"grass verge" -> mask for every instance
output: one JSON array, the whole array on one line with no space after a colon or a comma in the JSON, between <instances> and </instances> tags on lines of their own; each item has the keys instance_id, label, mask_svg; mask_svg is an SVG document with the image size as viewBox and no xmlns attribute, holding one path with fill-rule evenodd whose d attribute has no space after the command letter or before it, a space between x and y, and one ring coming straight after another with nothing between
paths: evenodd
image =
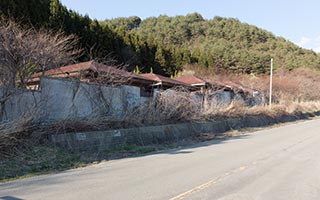
<instances>
[{"instance_id":1,"label":"grass verge","mask_svg":"<svg viewBox=\"0 0 320 200\"><path fill-rule=\"evenodd\" d=\"M81 153L70 152L53 146L47 145L38 145L40 146L35 146L28 149L10 157L4 159L0 161L0 183L34 176L44 174L53 173L70 169L82 167L99 162L105 160L115 159L119 158L136 156L153 152L159 150L164 149L164 147L154 147L150 146L142 147L133 145L129 145L121 147L108 151L101 152L97 153L91 153L87 152Z\"/></svg>"}]
</instances>

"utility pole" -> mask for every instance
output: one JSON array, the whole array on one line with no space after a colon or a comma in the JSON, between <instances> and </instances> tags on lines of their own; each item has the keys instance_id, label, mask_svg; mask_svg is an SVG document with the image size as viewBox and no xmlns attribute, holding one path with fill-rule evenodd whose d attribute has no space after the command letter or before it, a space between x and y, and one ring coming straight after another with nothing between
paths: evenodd
<instances>
[{"instance_id":1,"label":"utility pole","mask_svg":"<svg viewBox=\"0 0 320 200\"><path fill-rule=\"evenodd\" d=\"M272 82L273 78L272 80L273 76L273 58L271 58L271 65L270 69L271 67L270 72L270 85L269 100L269 109L273 108L272 107Z\"/></svg>"}]
</instances>

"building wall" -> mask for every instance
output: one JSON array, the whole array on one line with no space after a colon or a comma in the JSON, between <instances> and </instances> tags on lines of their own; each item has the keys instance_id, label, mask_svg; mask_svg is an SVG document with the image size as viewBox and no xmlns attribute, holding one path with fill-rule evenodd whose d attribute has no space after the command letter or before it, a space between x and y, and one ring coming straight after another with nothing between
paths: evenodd
<instances>
[{"instance_id":1,"label":"building wall","mask_svg":"<svg viewBox=\"0 0 320 200\"><path fill-rule=\"evenodd\" d=\"M115 119L120 119L124 117L126 112L131 110L150 99L146 98L147 97L140 98L140 88L132 86L109 87L83 83L71 80L42 77L40 84L40 91L35 91L19 89L11 90L4 88L0 88L0 121L9 121L18 119L22 117L31 115L36 119L40 121L51 121L78 118L86 119L100 117Z\"/></svg>"},{"instance_id":2,"label":"building wall","mask_svg":"<svg viewBox=\"0 0 320 200\"><path fill-rule=\"evenodd\" d=\"M89 119L100 117L118 120L123 119L127 113L133 110L140 105L144 105L155 97L141 97L139 87L125 85L117 87L111 87L95 85L72 80L55 78L43 77L40 83L40 91L20 90L9 90L5 88L0 88L0 121L8 121L18 119L25 116L31 116L40 121L52 121L76 118ZM205 100L207 105L216 107L229 105L234 98L232 92L224 91L220 91L208 96ZM203 96L193 96L196 108L201 109L204 105ZM166 95L175 95L175 90L165 90ZM159 91L153 92L156 95Z\"/></svg>"},{"instance_id":3,"label":"building wall","mask_svg":"<svg viewBox=\"0 0 320 200\"><path fill-rule=\"evenodd\" d=\"M110 87L84 83L76 81L47 78L42 78L41 83L41 97L45 102L44 110L47 114L47 119L52 120L56 120L70 118L88 118L103 117L113 119L120 119L124 116L125 112L132 109L140 104L140 89L137 87L124 85L117 87Z\"/></svg>"},{"instance_id":4,"label":"building wall","mask_svg":"<svg viewBox=\"0 0 320 200\"><path fill-rule=\"evenodd\" d=\"M5 121L18 120L27 116L37 118L40 114L40 106L41 102L40 97L40 92L36 91L23 90L15 89L10 89L2 87L0 87L0 121Z\"/></svg>"}]
</instances>

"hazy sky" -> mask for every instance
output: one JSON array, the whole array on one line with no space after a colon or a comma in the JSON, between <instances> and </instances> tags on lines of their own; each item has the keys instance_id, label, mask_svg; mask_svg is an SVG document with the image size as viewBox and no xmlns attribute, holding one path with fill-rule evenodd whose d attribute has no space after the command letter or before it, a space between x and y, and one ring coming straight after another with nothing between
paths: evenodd
<instances>
[{"instance_id":1,"label":"hazy sky","mask_svg":"<svg viewBox=\"0 0 320 200\"><path fill-rule=\"evenodd\" d=\"M190 13L197 12L207 19L211 19L215 16L228 17L236 18L243 22L254 25L267 30L277 35L285 38L305 48L312 49L320 53L320 1L318 0L237 0L112 0L61 0L63 4L69 8L77 11L81 14L88 14L91 18L95 18L99 20L110 19L118 17L137 16L143 19L152 16L157 16L164 14L169 16L184 15Z\"/></svg>"}]
</instances>

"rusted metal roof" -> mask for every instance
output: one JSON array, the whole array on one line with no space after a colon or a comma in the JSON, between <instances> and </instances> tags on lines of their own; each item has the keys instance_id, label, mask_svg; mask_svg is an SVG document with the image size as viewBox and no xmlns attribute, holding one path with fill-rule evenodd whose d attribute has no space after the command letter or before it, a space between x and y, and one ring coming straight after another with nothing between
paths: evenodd
<instances>
[{"instance_id":1,"label":"rusted metal roof","mask_svg":"<svg viewBox=\"0 0 320 200\"><path fill-rule=\"evenodd\" d=\"M250 92L250 89L249 89L245 87L241 84L230 81L226 81L222 82L214 82L217 84L222 85L226 88L228 88L236 93L243 93Z\"/></svg>"},{"instance_id":2,"label":"rusted metal roof","mask_svg":"<svg viewBox=\"0 0 320 200\"><path fill-rule=\"evenodd\" d=\"M40 76L44 76L59 77L63 78L64 77L68 77L77 75L82 71L90 70L100 72L104 72L112 74L117 74L117 75L136 80L137 81L141 80L142 81L146 81L150 83L156 82L142 76L137 75L124 70L98 63L94 61L87 61L89 62L84 62L71 65L65 66L59 68L48 70L44 72L40 72L33 75L31 80L36 81L38 81Z\"/></svg>"},{"instance_id":3,"label":"rusted metal roof","mask_svg":"<svg viewBox=\"0 0 320 200\"><path fill-rule=\"evenodd\" d=\"M190 85L177 80L162 76L157 74L151 73L147 73L145 74L139 74L139 76L141 76L150 80L154 81L158 84L173 86L183 86L190 87Z\"/></svg>"},{"instance_id":4,"label":"rusted metal roof","mask_svg":"<svg viewBox=\"0 0 320 200\"><path fill-rule=\"evenodd\" d=\"M57 76L62 75L62 78L64 74L69 75L67 74L76 73L82 71L89 70L105 72L112 72L121 75L125 76L129 76L132 75L128 72L124 70L118 69L114 67L109 66L92 61L87 61L89 62L84 62L71 65L65 66L59 68L48 70L47 71L34 74L33 77L36 77L44 75L45 76Z\"/></svg>"},{"instance_id":5,"label":"rusted metal roof","mask_svg":"<svg viewBox=\"0 0 320 200\"><path fill-rule=\"evenodd\" d=\"M207 81L204 80L195 76L191 75L189 76L184 76L177 78L174 79L181 82L182 82L186 84L192 85L193 86L205 86L207 82Z\"/></svg>"},{"instance_id":6,"label":"rusted metal roof","mask_svg":"<svg viewBox=\"0 0 320 200\"><path fill-rule=\"evenodd\" d=\"M192 85L173 79L156 74L152 73L144 74L135 74L124 70L98 63L94 61L87 61L89 62L84 62L71 65L65 66L59 68L48 70L44 72L37 73L32 76L29 83L33 82L34 83L39 82L41 76L47 76L65 78L71 77L75 77L79 76L81 72L89 70L96 72L105 72L110 74L114 74L130 79L129 83L127 84L142 85L140 84L152 86L161 85L167 87L182 86L186 87L190 89L195 89Z\"/></svg>"},{"instance_id":7,"label":"rusted metal roof","mask_svg":"<svg viewBox=\"0 0 320 200\"><path fill-rule=\"evenodd\" d=\"M180 81L193 86L205 86L207 85L212 87L210 88L214 88L218 90L231 90L237 93L240 92L246 92L247 90L245 87L240 84L230 81L226 81L222 82L218 81L209 82L202 79L198 77L191 75L189 76L184 76L174 79Z\"/></svg>"},{"instance_id":8,"label":"rusted metal roof","mask_svg":"<svg viewBox=\"0 0 320 200\"><path fill-rule=\"evenodd\" d=\"M93 63L93 61L87 61L89 62L84 62L76 64L66 66L41 72L35 74L31 77L38 77L43 75L46 76L50 76L57 75L55 76L62 74L68 74L74 72L81 72L79 71L90 69Z\"/></svg>"}]
</instances>

